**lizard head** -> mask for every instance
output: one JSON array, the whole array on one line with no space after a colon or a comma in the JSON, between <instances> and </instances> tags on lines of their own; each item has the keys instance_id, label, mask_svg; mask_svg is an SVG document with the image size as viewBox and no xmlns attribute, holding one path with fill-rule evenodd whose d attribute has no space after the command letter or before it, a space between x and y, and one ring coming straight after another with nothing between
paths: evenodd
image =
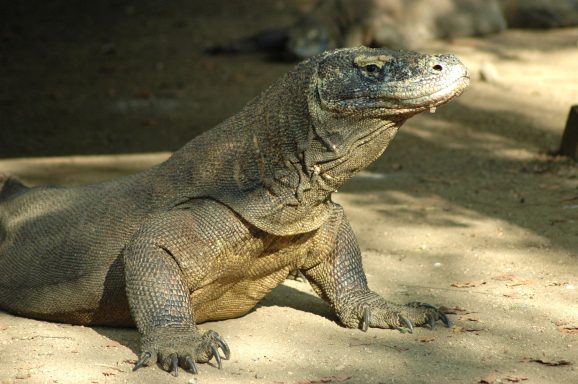
<instances>
[{"instance_id":1,"label":"lizard head","mask_svg":"<svg viewBox=\"0 0 578 384\"><path fill-rule=\"evenodd\" d=\"M309 62L315 68L310 80L307 100L310 119L317 140L305 155L305 167L312 169L327 180L331 188L335 188L357 172L367 166L381 155L394 137L399 127L411 116L427 110L434 111L436 107L449 101L463 92L469 83L469 75L465 66L453 55L429 55L412 52L360 47L331 51L312 58Z\"/></svg>"},{"instance_id":2,"label":"lizard head","mask_svg":"<svg viewBox=\"0 0 578 384\"><path fill-rule=\"evenodd\" d=\"M321 56L318 62L315 83L317 104L320 109L346 115L359 114L377 117L412 115L427 110L433 110L437 106L445 103L462 93L469 83L469 75L465 66L453 55L431 55L395 50L362 48L337 50Z\"/></svg>"}]
</instances>

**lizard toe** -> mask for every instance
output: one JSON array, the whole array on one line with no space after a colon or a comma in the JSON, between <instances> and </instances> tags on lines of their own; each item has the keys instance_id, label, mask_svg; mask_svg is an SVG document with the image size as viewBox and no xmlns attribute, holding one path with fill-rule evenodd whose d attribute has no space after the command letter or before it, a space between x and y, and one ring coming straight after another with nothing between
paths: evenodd
<instances>
[{"instance_id":1,"label":"lizard toe","mask_svg":"<svg viewBox=\"0 0 578 384\"><path fill-rule=\"evenodd\" d=\"M225 360L229 360L230 358L230 350L227 344L222 338L219 334L213 331L209 331L210 336L213 338L218 348L222 350L224 355L223 358Z\"/></svg>"},{"instance_id":2,"label":"lizard toe","mask_svg":"<svg viewBox=\"0 0 578 384\"><path fill-rule=\"evenodd\" d=\"M414 326L410 320L404 316L400 314L398 314L398 319L399 323L403 325L403 328L407 329L407 332L412 333L413 333Z\"/></svg>"},{"instance_id":3,"label":"lizard toe","mask_svg":"<svg viewBox=\"0 0 578 384\"><path fill-rule=\"evenodd\" d=\"M171 368L170 370L172 374L176 377L178 376L178 357L176 353L172 353L170 357L171 361Z\"/></svg>"},{"instance_id":4,"label":"lizard toe","mask_svg":"<svg viewBox=\"0 0 578 384\"><path fill-rule=\"evenodd\" d=\"M185 357L185 359L186 363L190 372L194 374L198 374L198 369L194 361L190 355L189 355Z\"/></svg>"},{"instance_id":5,"label":"lizard toe","mask_svg":"<svg viewBox=\"0 0 578 384\"><path fill-rule=\"evenodd\" d=\"M133 367L133 371L135 371L144 366L152 365L155 362L151 362L150 363L152 354L150 352L146 351L139 356L139 358Z\"/></svg>"},{"instance_id":6,"label":"lizard toe","mask_svg":"<svg viewBox=\"0 0 578 384\"><path fill-rule=\"evenodd\" d=\"M450 327L451 323L445 314L441 312L438 308L430 304L425 303L421 302L411 302L406 305L409 308L415 309L412 314L416 319L415 321L420 325L427 325L434 330L435 324L439 319L443 323L445 327Z\"/></svg>"}]
</instances>

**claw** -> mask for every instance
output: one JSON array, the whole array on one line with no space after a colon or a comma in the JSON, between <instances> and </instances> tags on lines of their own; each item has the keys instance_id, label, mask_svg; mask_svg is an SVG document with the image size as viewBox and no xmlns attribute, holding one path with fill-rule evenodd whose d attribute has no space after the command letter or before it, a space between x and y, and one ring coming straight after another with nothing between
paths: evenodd
<instances>
[{"instance_id":1,"label":"claw","mask_svg":"<svg viewBox=\"0 0 578 384\"><path fill-rule=\"evenodd\" d=\"M178 357L176 353L173 353L171 356L171 368L170 370L173 376L177 377L178 375Z\"/></svg>"},{"instance_id":2,"label":"claw","mask_svg":"<svg viewBox=\"0 0 578 384\"><path fill-rule=\"evenodd\" d=\"M427 318L428 322L431 330L434 330L435 328L436 319L431 315L429 314L428 313Z\"/></svg>"},{"instance_id":3,"label":"claw","mask_svg":"<svg viewBox=\"0 0 578 384\"><path fill-rule=\"evenodd\" d=\"M398 315L399 320L409 331L409 333L413 333L413 325L411 322L411 321L400 315Z\"/></svg>"},{"instance_id":4,"label":"claw","mask_svg":"<svg viewBox=\"0 0 578 384\"><path fill-rule=\"evenodd\" d=\"M224 359L227 360L230 358L230 350L228 346L224 340L217 334L215 337L215 339L218 345L218 347L220 347L224 354Z\"/></svg>"},{"instance_id":5,"label":"claw","mask_svg":"<svg viewBox=\"0 0 578 384\"><path fill-rule=\"evenodd\" d=\"M367 332L369 325L371 313L370 307L369 306L365 306L363 310L361 325L361 329L363 332Z\"/></svg>"},{"instance_id":6,"label":"claw","mask_svg":"<svg viewBox=\"0 0 578 384\"><path fill-rule=\"evenodd\" d=\"M217 348L215 346L211 346L212 355L214 356L217 363L217 365L218 369L222 369L222 364L221 357L219 353Z\"/></svg>"},{"instance_id":7,"label":"claw","mask_svg":"<svg viewBox=\"0 0 578 384\"><path fill-rule=\"evenodd\" d=\"M191 372L194 374L198 374L198 370L195 363L192 358L191 356L187 356L185 359L186 362L189 367Z\"/></svg>"},{"instance_id":8,"label":"claw","mask_svg":"<svg viewBox=\"0 0 578 384\"><path fill-rule=\"evenodd\" d=\"M448 329L451 325L451 323L447 316L443 313L442 312L438 312L440 320L441 320Z\"/></svg>"},{"instance_id":9,"label":"claw","mask_svg":"<svg viewBox=\"0 0 578 384\"><path fill-rule=\"evenodd\" d=\"M169 368L168 370L173 376L177 377L179 374L179 359L176 353L174 353L169 356L170 362Z\"/></svg>"},{"instance_id":10,"label":"claw","mask_svg":"<svg viewBox=\"0 0 578 384\"><path fill-rule=\"evenodd\" d=\"M146 364L151 357L151 353L149 352L145 352L140 356L135 365L133 368L133 372L137 370Z\"/></svg>"}]
</instances>

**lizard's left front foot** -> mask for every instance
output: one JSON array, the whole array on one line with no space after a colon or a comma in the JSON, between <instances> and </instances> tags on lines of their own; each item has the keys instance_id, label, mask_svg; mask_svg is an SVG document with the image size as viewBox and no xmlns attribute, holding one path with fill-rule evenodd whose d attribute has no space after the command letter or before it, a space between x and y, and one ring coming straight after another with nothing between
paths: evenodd
<instances>
[{"instance_id":1,"label":"lizard's left front foot","mask_svg":"<svg viewBox=\"0 0 578 384\"><path fill-rule=\"evenodd\" d=\"M343 322L350 327L358 327L365 332L369 327L405 329L412 334L414 326L428 326L433 329L437 321L441 320L446 327L450 327L450 322L446 315L437 308L429 304L418 302L412 302L405 305L399 305L388 302L380 296L376 295L371 298L367 298L359 303L356 307L355 313L348 320Z\"/></svg>"},{"instance_id":2,"label":"lizard's left front foot","mask_svg":"<svg viewBox=\"0 0 578 384\"><path fill-rule=\"evenodd\" d=\"M230 352L229 348L222 338L214 331L208 331L202 334L196 328L172 328L167 326L154 329L147 334L143 335L142 342L142 351L140 356L133 369L136 370L143 366L147 366L158 362L163 369L177 376L179 365L188 370L195 375L198 371L195 362L205 363L214 358L219 369L221 369L222 364L221 359L227 360L230 356ZM219 350L223 351L224 357L221 357Z\"/></svg>"}]
</instances>

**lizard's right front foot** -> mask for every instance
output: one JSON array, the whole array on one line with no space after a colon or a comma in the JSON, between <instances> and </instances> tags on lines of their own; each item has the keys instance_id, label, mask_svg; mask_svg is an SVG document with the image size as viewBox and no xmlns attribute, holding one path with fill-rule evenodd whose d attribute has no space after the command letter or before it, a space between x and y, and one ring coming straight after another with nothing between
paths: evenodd
<instances>
[{"instance_id":1,"label":"lizard's right front foot","mask_svg":"<svg viewBox=\"0 0 578 384\"><path fill-rule=\"evenodd\" d=\"M142 336L142 346L140 356L133 369L134 371L144 366L149 366L158 362L163 369L177 376L179 366L195 374L199 373L195 362L206 363L214 357L218 368L221 369L222 365L221 359L227 360L230 356L230 352L229 348L223 339L214 331L208 331L202 335L197 329L191 328L160 327ZM219 352L220 348L224 354L222 358Z\"/></svg>"}]
</instances>

